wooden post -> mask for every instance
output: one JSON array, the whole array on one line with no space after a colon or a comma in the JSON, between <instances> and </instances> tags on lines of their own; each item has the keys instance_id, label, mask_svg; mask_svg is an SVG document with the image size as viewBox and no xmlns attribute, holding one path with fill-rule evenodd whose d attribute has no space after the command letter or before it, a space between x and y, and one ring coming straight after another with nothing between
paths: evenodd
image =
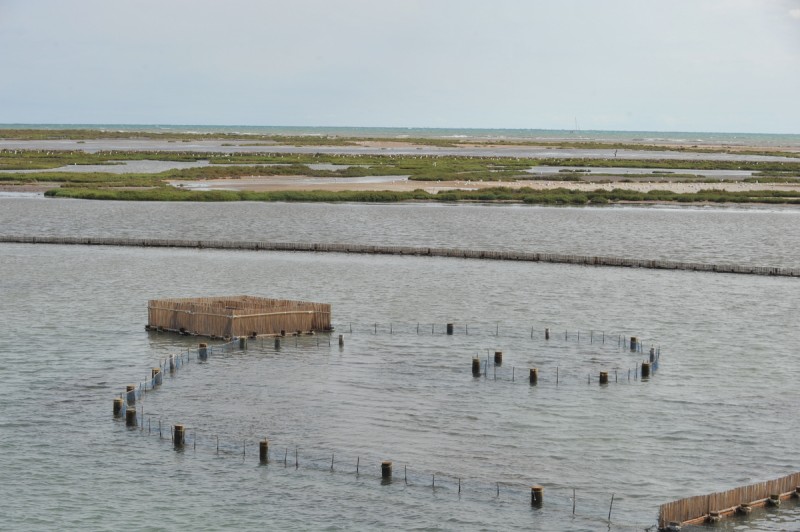
<instances>
[{"instance_id":1,"label":"wooden post","mask_svg":"<svg viewBox=\"0 0 800 532\"><path fill-rule=\"evenodd\" d=\"M641 376L644 380L644 378L648 378L650 375L650 371L651 367L650 363L644 361L641 365Z\"/></svg>"},{"instance_id":2,"label":"wooden post","mask_svg":"<svg viewBox=\"0 0 800 532\"><path fill-rule=\"evenodd\" d=\"M637 347L638 341L637 343L637 338L632 336L631 338L630 336L630 350L633 351L637 351Z\"/></svg>"},{"instance_id":3,"label":"wooden post","mask_svg":"<svg viewBox=\"0 0 800 532\"><path fill-rule=\"evenodd\" d=\"M241 337L239 337L239 348L243 350L246 349L247 345L247 338L243 336Z\"/></svg>"},{"instance_id":4,"label":"wooden post","mask_svg":"<svg viewBox=\"0 0 800 532\"><path fill-rule=\"evenodd\" d=\"M126 411L126 426L131 427L137 427L137 417L135 408L128 408Z\"/></svg>"},{"instance_id":5,"label":"wooden post","mask_svg":"<svg viewBox=\"0 0 800 532\"><path fill-rule=\"evenodd\" d=\"M651 363L655 362L655 348L651 347L650 350L649 355L649 359Z\"/></svg>"},{"instance_id":6,"label":"wooden post","mask_svg":"<svg viewBox=\"0 0 800 532\"><path fill-rule=\"evenodd\" d=\"M550 330L551 329L547 328L545 330L545 339L548 340L550 339Z\"/></svg>"},{"instance_id":7,"label":"wooden post","mask_svg":"<svg viewBox=\"0 0 800 532\"><path fill-rule=\"evenodd\" d=\"M174 447L179 448L183 447L185 439L185 426L181 424L176 424L174 427L173 437Z\"/></svg>"},{"instance_id":8,"label":"wooden post","mask_svg":"<svg viewBox=\"0 0 800 532\"><path fill-rule=\"evenodd\" d=\"M599 381L599 382L601 385L606 384L608 384L608 373L606 372L600 372Z\"/></svg>"},{"instance_id":9,"label":"wooden post","mask_svg":"<svg viewBox=\"0 0 800 532\"><path fill-rule=\"evenodd\" d=\"M268 455L269 443L267 439L259 441L259 452L260 462L263 464L268 462Z\"/></svg>"},{"instance_id":10,"label":"wooden post","mask_svg":"<svg viewBox=\"0 0 800 532\"><path fill-rule=\"evenodd\" d=\"M543 501L543 493L544 489L541 485L536 485L531 487L531 504L534 506L540 506Z\"/></svg>"},{"instance_id":11,"label":"wooden post","mask_svg":"<svg viewBox=\"0 0 800 532\"><path fill-rule=\"evenodd\" d=\"M481 366L480 359L477 357L473 357L472 362L472 373L474 377L480 377L480 364Z\"/></svg>"},{"instance_id":12,"label":"wooden post","mask_svg":"<svg viewBox=\"0 0 800 532\"><path fill-rule=\"evenodd\" d=\"M274 341L274 348L276 351L281 349L281 339L278 337L276 337Z\"/></svg>"},{"instance_id":13,"label":"wooden post","mask_svg":"<svg viewBox=\"0 0 800 532\"><path fill-rule=\"evenodd\" d=\"M123 399L120 397L116 397L113 401L113 414L115 418L123 416L122 415Z\"/></svg>"},{"instance_id":14,"label":"wooden post","mask_svg":"<svg viewBox=\"0 0 800 532\"><path fill-rule=\"evenodd\" d=\"M452 323L448 323L447 325L446 334L449 335L453 335L454 333L454 324Z\"/></svg>"},{"instance_id":15,"label":"wooden post","mask_svg":"<svg viewBox=\"0 0 800 532\"><path fill-rule=\"evenodd\" d=\"M339 337L339 348L344 347L344 339L343 334L340 334Z\"/></svg>"},{"instance_id":16,"label":"wooden post","mask_svg":"<svg viewBox=\"0 0 800 532\"><path fill-rule=\"evenodd\" d=\"M135 405L136 401L136 385L126 385L126 399L128 405Z\"/></svg>"},{"instance_id":17,"label":"wooden post","mask_svg":"<svg viewBox=\"0 0 800 532\"><path fill-rule=\"evenodd\" d=\"M207 344L205 343L200 343L198 349L198 356L200 360L206 360L208 355Z\"/></svg>"},{"instance_id":18,"label":"wooden post","mask_svg":"<svg viewBox=\"0 0 800 532\"><path fill-rule=\"evenodd\" d=\"M537 385L538 381L538 369L536 368L530 368L529 381L531 386L532 385Z\"/></svg>"},{"instance_id":19,"label":"wooden post","mask_svg":"<svg viewBox=\"0 0 800 532\"><path fill-rule=\"evenodd\" d=\"M390 461L383 461L381 464L381 470L382 478L385 479L390 479L392 475L392 462Z\"/></svg>"},{"instance_id":20,"label":"wooden post","mask_svg":"<svg viewBox=\"0 0 800 532\"><path fill-rule=\"evenodd\" d=\"M153 381L153 385L162 385L161 370L160 368L152 368L151 371L151 380Z\"/></svg>"},{"instance_id":21,"label":"wooden post","mask_svg":"<svg viewBox=\"0 0 800 532\"><path fill-rule=\"evenodd\" d=\"M495 366L499 366L502 365L502 361L503 355L502 351L495 351L494 356L494 360Z\"/></svg>"},{"instance_id":22,"label":"wooden post","mask_svg":"<svg viewBox=\"0 0 800 532\"><path fill-rule=\"evenodd\" d=\"M169 362L169 367L170 373L174 373L176 366L175 359L175 355L173 354L174 355L170 355Z\"/></svg>"}]
</instances>

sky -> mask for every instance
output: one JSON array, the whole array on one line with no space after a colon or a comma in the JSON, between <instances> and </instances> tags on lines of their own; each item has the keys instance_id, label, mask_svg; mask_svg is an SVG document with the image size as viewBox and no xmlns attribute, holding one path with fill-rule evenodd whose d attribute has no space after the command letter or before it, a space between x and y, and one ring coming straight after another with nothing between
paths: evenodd
<instances>
[{"instance_id":1,"label":"sky","mask_svg":"<svg viewBox=\"0 0 800 532\"><path fill-rule=\"evenodd\" d=\"M141 0L0 0L0 123L155 124L563 129L602 130L800 133L800 0Z\"/></svg>"}]
</instances>

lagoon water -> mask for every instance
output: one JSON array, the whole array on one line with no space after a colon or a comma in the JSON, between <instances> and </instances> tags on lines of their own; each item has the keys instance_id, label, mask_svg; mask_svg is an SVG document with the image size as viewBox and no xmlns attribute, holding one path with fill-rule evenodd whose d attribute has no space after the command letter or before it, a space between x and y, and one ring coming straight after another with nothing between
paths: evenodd
<instances>
[{"instance_id":1,"label":"lagoon water","mask_svg":"<svg viewBox=\"0 0 800 532\"><path fill-rule=\"evenodd\" d=\"M654 525L660 503L778 477L799 470L800 403L797 314L800 285L796 279L681 272L404 257L2 244L0 248L0 353L0 514L4 529L248 529L641 530ZM416 205L146 204L0 197L1 234L345 242L529 250L797 267L800 256L800 210L776 208L569 208ZM269 342L251 342L247 351L216 352L206 363L190 363L142 401L149 426L132 431L111 417L111 400L126 384L141 381L162 358L196 345L197 339L144 332L148 298L244 294L332 302L336 329L346 337L343 350L323 335L286 340L278 353ZM726 530L797 530L800 508L792 503L723 525ZM618 337L635 335L661 349L660 369L650 381L627 380L627 372L647 355L620 348ZM158 424L186 423L192 444L177 453L157 432ZM504 366L477 380L469 373L472 356L503 350ZM271 441L271 464L259 466L256 442L266 436ZM545 506L532 509L528 487L545 485ZM394 460L395 481L381 484L379 463ZM529 366L540 367L540 385L531 388L524 380ZM606 388L596 383L601 370L618 372ZM442 335L446 322L456 323L455 336ZM545 326L555 331L549 342L542 337ZM606 517L614 493L611 523Z\"/></svg>"}]
</instances>

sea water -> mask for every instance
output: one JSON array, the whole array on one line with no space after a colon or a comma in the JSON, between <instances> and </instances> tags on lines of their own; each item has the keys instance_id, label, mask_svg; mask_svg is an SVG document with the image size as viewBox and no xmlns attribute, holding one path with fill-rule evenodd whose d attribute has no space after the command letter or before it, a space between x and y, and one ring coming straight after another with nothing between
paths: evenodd
<instances>
[{"instance_id":1,"label":"sea water","mask_svg":"<svg viewBox=\"0 0 800 532\"><path fill-rule=\"evenodd\" d=\"M782 476L798 470L798 378L797 279L436 258L2 244L0 248L0 353L0 516L6 529L248 529L641 530L654 524L659 503ZM550 251L796 266L797 212L790 209L609 209L419 205L143 204L0 197L1 234L351 242ZM142 381L166 356L194 348L200 339L144 331L148 298L237 294L331 302L336 336L287 338L279 351L271 341L251 341L247 350L216 351L205 363L191 362L141 401L148 424L132 431L111 417L111 401L127 384ZM725 524L731 530L791 530L800 515L794 504ZM661 350L658 372L647 381L627 377L648 355L620 346L620 338L632 335ZM503 350L503 366L476 380L470 372L471 359ZM176 452L170 444L168 426L187 424L189 445ZM257 440L267 437L271 441L270 464L258 464ZM530 484L545 485L545 505L530 506ZM394 461L393 482L380 481L380 460ZM526 382L528 367L540 368L539 386ZM597 384L598 371L612 372L609 386ZM448 321L456 325L454 336L443 334Z\"/></svg>"}]
</instances>

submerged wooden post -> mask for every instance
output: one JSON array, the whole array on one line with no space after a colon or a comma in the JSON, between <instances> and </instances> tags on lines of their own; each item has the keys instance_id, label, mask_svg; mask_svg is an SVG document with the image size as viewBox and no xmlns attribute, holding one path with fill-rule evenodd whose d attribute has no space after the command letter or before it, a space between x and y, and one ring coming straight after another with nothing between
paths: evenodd
<instances>
[{"instance_id":1,"label":"submerged wooden post","mask_svg":"<svg viewBox=\"0 0 800 532\"><path fill-rule=\"evenodd\" d=\"M206 360L208 355L207 343L200 343L198 347L198 356L200 360Z\"/></svg>"},{"instance_id":2,"label":"submerged wooden post","mask_svg":"<svg viewBox=\"0 0 800 532\"><path fill-rule=\"evenodd\" d=\"M608 373L606 372L600 372L599 379L599 384L603 385L604 384L608 384Z\"/></svg>"},{"instance_id":3,"label":"submerged wooden post","mask_svg":"<svg viewBox=\"0 0 800 532\"><path fill-rule=\"evenodd\" d=\"M531 385L537 385L538 381L538 369L536 368L530 368L529 381Z\"/></svg>"},{"instance_id":4,"label":"submerged wooden post","mask_svg":"<svg viewBox=\"0 0 800 532\"><path fill-rule=\"evenodd\" d=\"M162 385L161 370L160 368L152 368L151 371L151 378L153 382L153 385Z\"/></svg>"},{"instance_id":5,"label":"submerged wooden post","mask_svg":"<svg viewBox=\"0 0 800 532\"><path fill-rule=\"evenodd\" d=\"M454 333L454 324L452 323L448 323L447 325L446 334L449 335L453 335Z\"/></svg>"},{"instance_id":6,"label":"submerged wooden post","mask_svg":"<svg viewBox=\"0 0 800 532\"><path fill-rule=\"evenodd\" d=\"M136 401L136 385L126 385L126 399L128 405L135 405Z\"/></svg>"},{"instance_id":7,"label":"submerged wooden post","mask_svg":"<svg viewBox=\"0 0 800 532\"><path fill-rule=\"evenodd\" d=\"M113 401L113 413L114 417L121 417L122 414L123 400L121 397L116 397Z\"/></svg>"},{"instance_id":8,"label":"submerged wooden post","mask_svg":"<svg viewBox=\"0 0 800 532\"><path fill-rule=\"evenodd\" d=\"M340 334L339 337L339 347L344 347L344 339L343 334Z\"/></svg>"},{"instance_id":9,"label":"submerged wooden post","mask_svg":"<svg viewBox=\"0 0 800 532\"><path fill-rule=\"evenodd\" d=\"M649 354L649 359L651 363L655 362L655 348L651 346Z\"/></svg>"},{"instance_id":10,"label":"submerged wooden post","mask_svg":"<svg viewBox=\"0 0 800 532\"><path fill-rule=\"evenodd\" d=\"M630 350L633 351L637 351L637 345L638 343L637 338L632 336L631 338L630 336Z\"/></svg>"},{"instance_id":11,"label":"submerged wooden post","mask_svg":"<svg viewBox=\"0 0 800 532\"><path fill-rule=\"evenodd\" d=\"M392 462L390 461L383 461L381 464L381 470L382 478L386 479L390 479L392 475Z\"/></svg>"},{"instance_id":12,"label":"submerged wooden post","mask_svg":"<svg viewBox=\"0 0 800 532\"><path fill-rule=\"evenodd\" d=\"M531 487L531 504L535 506L540 506L543 501L543 493L544 489L541 485L536 485Z\"/></svg>"},{"instance_id":13,"label":"submerged wooden post","mask_svg":"<svg viewBox=\"0 0 800 532\"><path fill-rule=\"evenodd\" d=\"M239 337L239 348L243 350L246 349L247 345L247 338L243 336L241 337Z\"/></svg>"},{"instance_id":14,"label":"submerged wooden post","mask_svg":"<svg viewBox=\"0 0 800 532\"><path fill-rule=\"evenodd\" d=\"M128 408L126 411L126 426L131 427L137 427L137 416L135 408Z\"/></svg>"},{"instance_id":15,"label":"submerged wooden post","mask_svg":"<svg viewBox=\"0 0 800 532\"><path fill-rule=\"evenodd\" d=\"M173 354L174 355L170 355L169 362L169 369L172 374L175 371L176 367L175 359L175 355Z\"/></svg>"},{"instance_id":16,"label":"submerged wooden post","mask_svg":"<svg viewBox=\"0 0 800 532\"><path fill-rule=\"evenodd\" d=\"M181 424L176 424L174 427L173 437L174 447L178 448L183 447L185 439L185 426Z\"/></svg>"},{"instance_id":17,"label":"submerged wooden post","mask_svg":"<svg viewBox=\"0 0 800 532\"><path fill-rule=\"evenodd\" d=\"M649 377L650 375L650 371L651 367L650 363L644 361L641 365L641 376L643 379Z\"/></svg>"},{"instance_id":18,"label":"submerged wooden post","mask_svg":"<svg viewBox=\"0 0 800 532\"><path fill-rule=\"evenodd\" d=\"M551 329L547 328L545 330L545 339L548 340L550 339L550 330Z\"/></svg>"},{"instance_id":19,"label":"submerged wooden post","mask_svg":"<svg viewBox=\"0 0 800 532\"><path fill-rule=\"evenodd\" d=\"M479 358L477 357L473 357L472 362L472 373L474 377L479 377L481 373L480 369L481 363Z\"/></svg>"},{"instance_id":20,"label":"submerged wooden post","mask_svg":"<svg viewBox=\"0 0 800 532\"><path fill-rule=\"evenodd\" d=\"M280 350L281 346L281 341L279 337L276 337L274 341L274 346L275 350Z\"/></svg>"},{"instance_id":21,"label":"submerged wooden post","mask_svg":"<svg viewBox=\"0 0 800 532\"><path fill-rule=\"evenodd\" d=\"M502 351L495 351L494 356L494 362L496 366L502 365L503 354Z\"/></svg>"},{"instance_id":22,"label":"submerged wooden post","mask_svg":"<svg viewBox=\"0 0 800 532\"><path fill-rule=\"evenodd\" d=\"M269 443L267 439L259 441L259 455L261 463L268 463L268 455Z\"/></svg>"}]
</instances>

